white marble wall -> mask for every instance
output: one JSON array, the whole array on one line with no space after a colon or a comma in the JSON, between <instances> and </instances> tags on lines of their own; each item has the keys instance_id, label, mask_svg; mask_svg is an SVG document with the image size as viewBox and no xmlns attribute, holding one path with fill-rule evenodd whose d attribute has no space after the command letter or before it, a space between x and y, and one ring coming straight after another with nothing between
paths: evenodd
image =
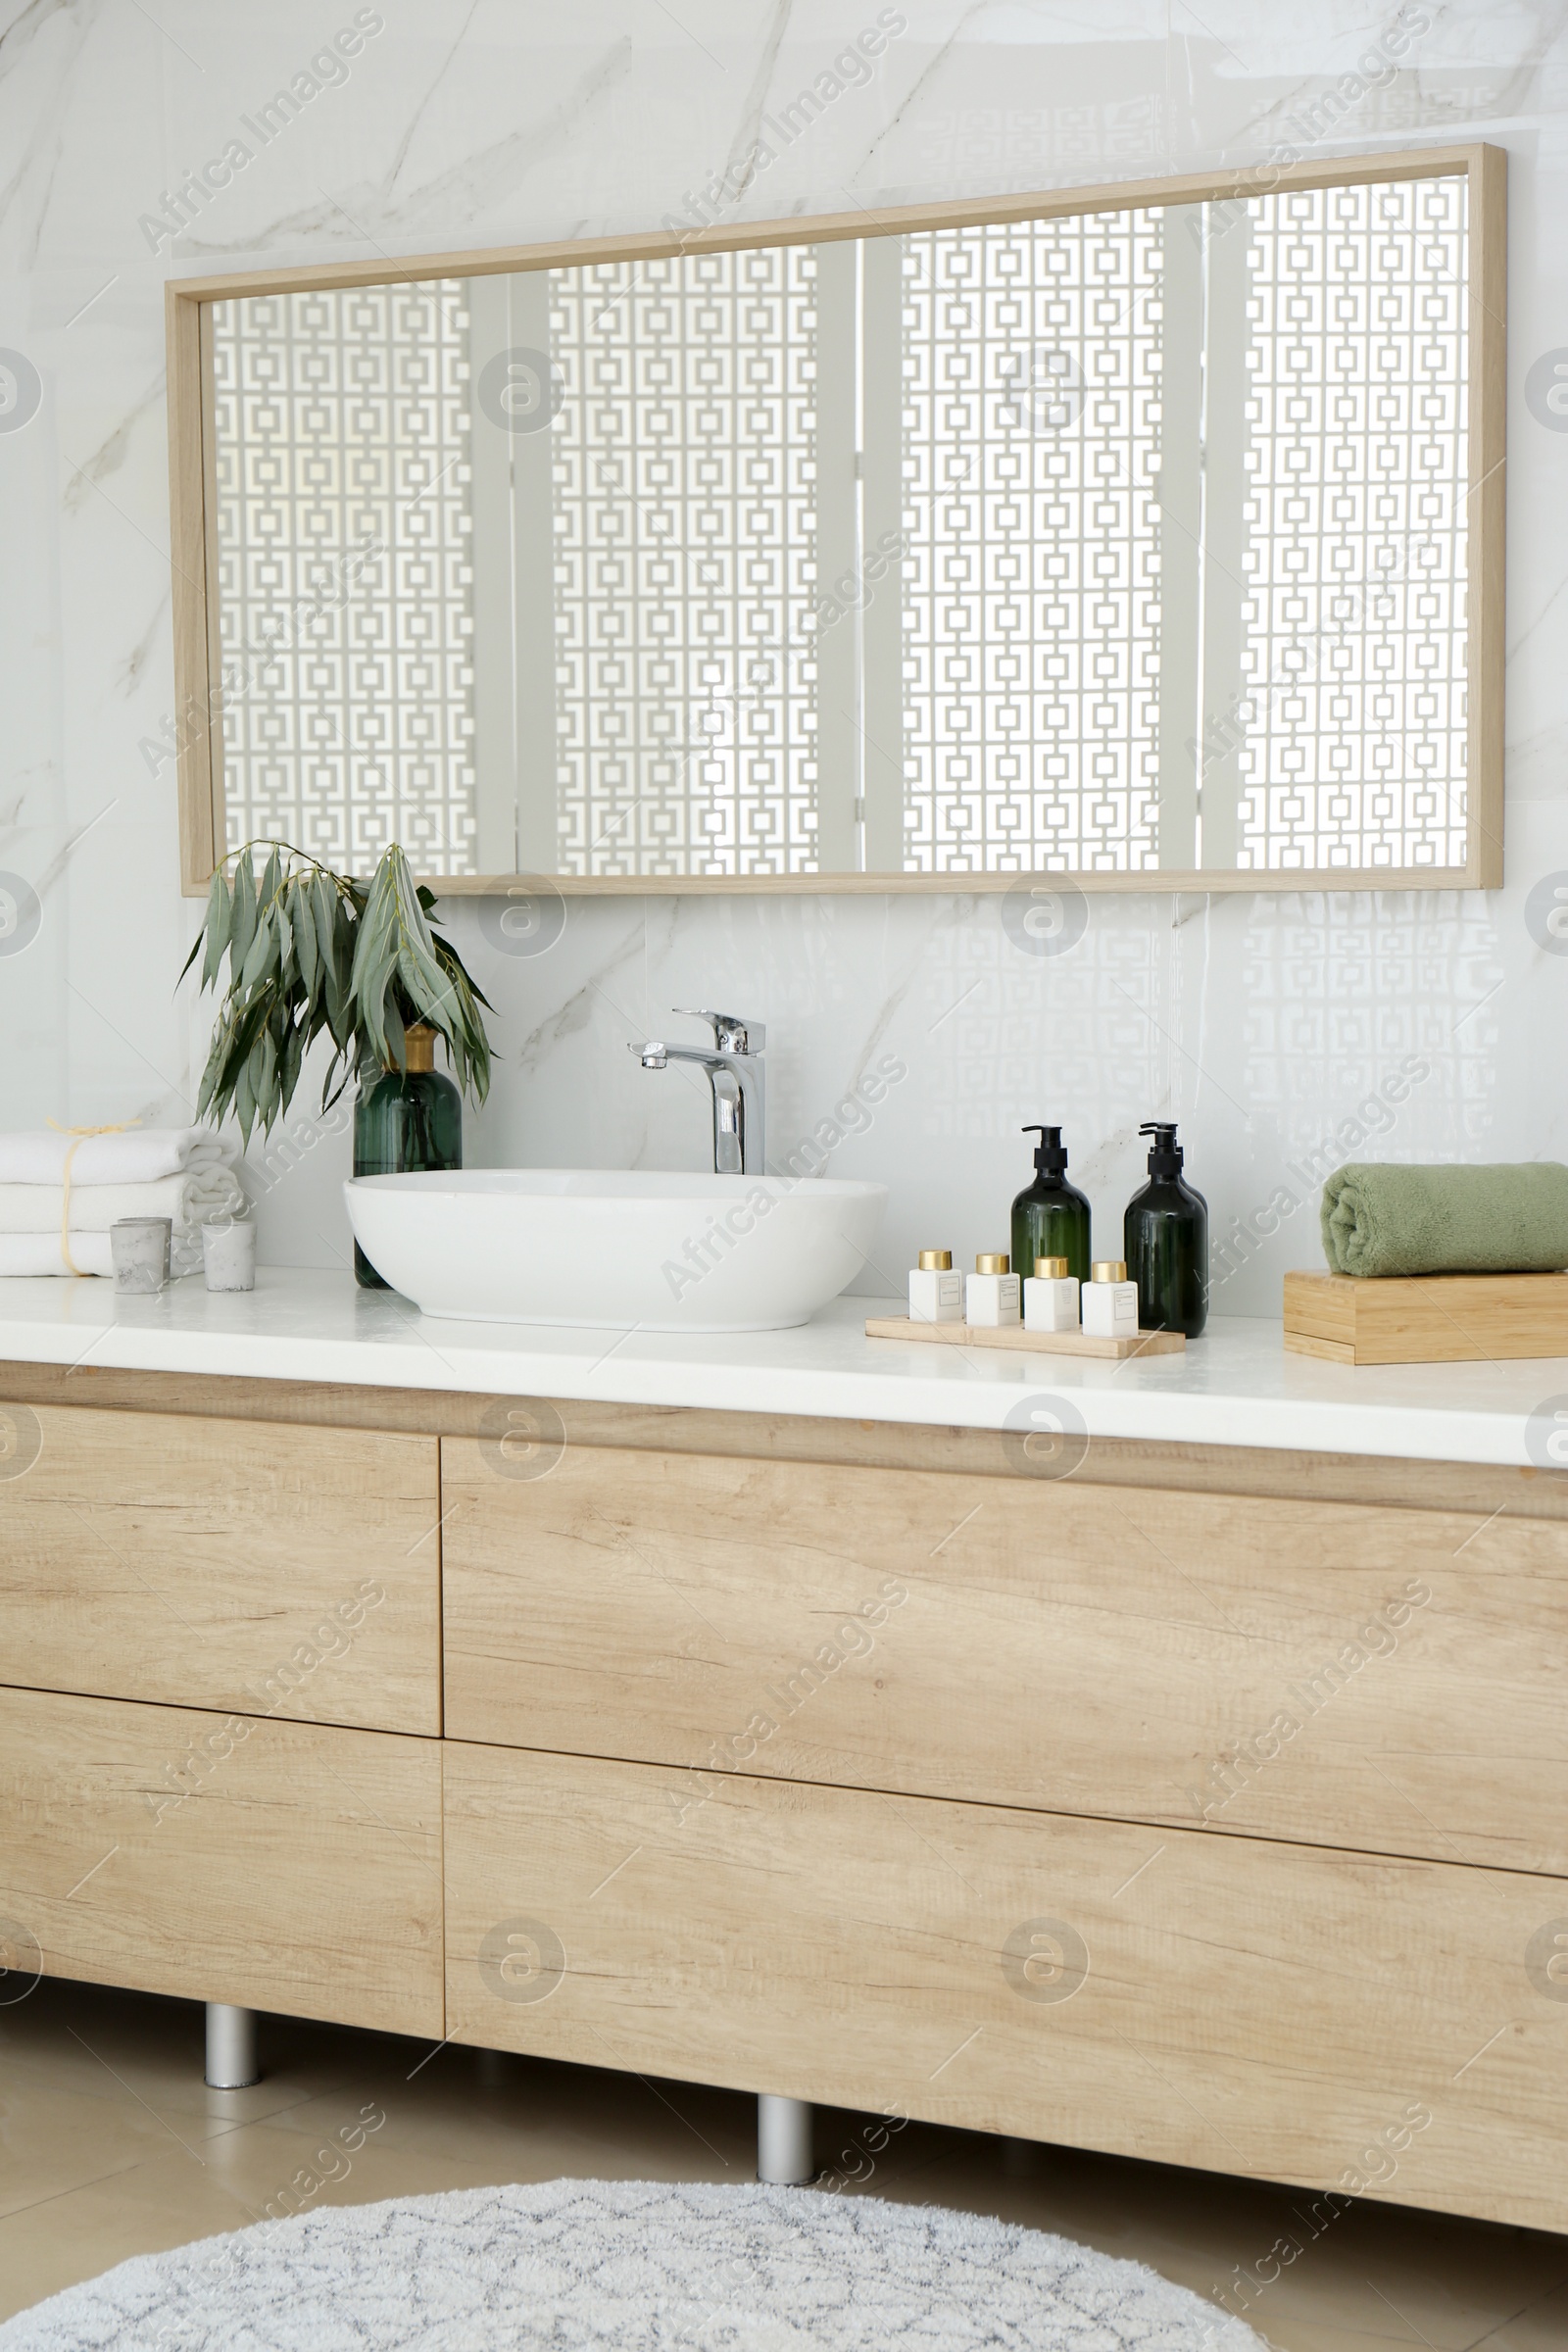
<instances>
[{"instance_id":1,"label":"white marble wall","mask_svg":"<svg viewBox=\"0 0 1568 2352\"><path fill-rule=\"evenodd\" d=\"M893 1187L874 1289L895 1287L917 1245L997 1246L1028 1160L1021 1121L1061 1121L1108 1249L1141 1167L1139 1120L1177 1116L1220 1237L1274 1200L1302 1150L1359 1147L1356 1109L1409 1059L1424 1069L1376 1147L1396 1155L1568 1156L1562 1063L1568 962L1534 943L1523 913L1530 887L1568 863L1568 439L1525 402L1530 363L1568 342L1568 26L1562 7L1461 0L1404 10L1409 44L1396 76L1360 97L1345 78L1399 12L1320 0L1289 8L1205 0L1201 20L1175 0L903 0L906 23L866 85L848 89L732 203L743 219L1175 172L1261 158L1335 88L1347 107L1325 153L1486 137L1511 150L1508 887L1489 896L1100 897L1082 946L1054 961L1020 956L985 898L579 901L549 955L513 958L491 946L471 906L454 923L495 1004L502 1066L491 1103L469 1122L470 1160L700 1167L708 1148L706 1102L682 1073L645 1074L624 1049L681 1003L719 1003L769 1024L772 1144L780 1156L830 1113L869 1056L897 1054L908 1072L830 1164ZM178 896L173 777L143 752L172 708L162 289L167 274L654 226L749 150L760 116L811 82L876 7L822 0L386 0L359 57L176 239L152 250L141 218L358 13L348 0L242 8L217 0L8 0L0 14L0 344L27 357L43 382L37 414L0 438L0 866L36 888L43 921L24 952L0 956L5 1125L187 1117L206 1018L172 988L197 910ZM278 1262L342 1263L347 1137L304 1126L257 1171L265 1255ZM1317 1257L1310 1207L1276 1219L1217 1296L1222 1309L1273 1312L1283 1269Z\"/></svg>"}]
</instances>

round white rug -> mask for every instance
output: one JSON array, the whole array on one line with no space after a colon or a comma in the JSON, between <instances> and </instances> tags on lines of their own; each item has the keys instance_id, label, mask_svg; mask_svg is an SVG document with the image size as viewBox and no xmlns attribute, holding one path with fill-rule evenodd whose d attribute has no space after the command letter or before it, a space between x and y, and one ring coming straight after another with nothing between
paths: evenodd
<instances>
[{"instance_id":1,"label":"round white rug","mask_svg":"<svg viewBox=\"0 0 1568 2352\"><path fill-rule=\"evenodd\" d=\"M559 2180L325 2210L126 2263L0 2325L0 2352L884 2352L892 2345L960 2352L1264 2352L1250 2328L1147 2269L1038 2231L943 2209L772 2187Z\"/></svg>"}]
</instances>

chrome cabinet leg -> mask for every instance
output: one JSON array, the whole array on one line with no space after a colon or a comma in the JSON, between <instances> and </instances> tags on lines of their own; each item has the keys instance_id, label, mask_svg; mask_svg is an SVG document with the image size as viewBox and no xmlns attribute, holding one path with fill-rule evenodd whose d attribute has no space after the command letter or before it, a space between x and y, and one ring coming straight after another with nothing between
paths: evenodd
<instances>
[{"instance_id":1,"label":"chrome cabinet leg","mask_svg":"<svg viewBox=\"0 0 1568 2352\"><path fill-rule=\"evenodd\" d=\"M208 2086L225 2089L246 2087L261 2080L256 2059L255 2012L248 2008L213 2002L206 2003L206 2053L205 2080Z\"/></svg>"},{"instance_id":2,"label":"chrome cabinet leg","mask_svg":"<svg viewBox=\"0 0 1568 2352\"><path fill-rule=\"evenodd\" d=\"M813 2179L815 2170L812 2149L813 2111L810 2102L765 2093L759 2095L759 2139L758 2178L761 2182L777 2184L804 2184Z\"/></svg>"}]
</instances>

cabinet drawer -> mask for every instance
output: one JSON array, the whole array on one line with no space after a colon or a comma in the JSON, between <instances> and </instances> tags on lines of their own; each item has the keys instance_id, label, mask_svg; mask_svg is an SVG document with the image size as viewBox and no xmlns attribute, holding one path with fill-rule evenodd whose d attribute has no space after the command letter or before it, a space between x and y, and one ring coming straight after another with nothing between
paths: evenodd
<instances>
[{"instance_id":1,"label":"cabinet drawer","mask_svg":"<svg viewBox=\"0 0 1568 2352\"><path fill-rule=\"evenodd\" d=\"M727 1776L679 1819L669 1775L654 1768L451 1743L446 1770L447 2025L455 2039L1292 2181L1562 2230L1568 2228L1568 2005L1547 1971L1568 1945L1568 1889L1522 1875Z\"/></svg>"},{"instance_id":2,"label":"cabinet drawer","mask_svg":"<svg viewBox=\"0 0 1568 2352\"><path fill-rule=\"evenodd\" d=\"M444 1440L446 1726L458 1738L670 1764L698 1793L710 1767L1568 1874L1568 1533L1546 1521L1191 1492L571 1447L546 1477L498 1476L474 1441Z\"/></svg>"},{"instance_id":3,"label":"cabinet drawer","mask_svg":"<svg viewBox=\"0 0 1568 2352\"><path fill-rule=\"evenodd\" d=\"M46 1973L409 2034L442 2034L439 1741L28 1691L0 1690L0 1912L23 1958L36 1944Z\"/></svg>"},{"instance_id":4,"label":"cabinet drawer","mask_svg":"<svg viewBox=\"0 0 1568 2352\"><path fill-rule=\"evenodd\" d=\"M10 1407L34 1413L42 1442L31 1468L0 1485L0 1673L8 1684L435 1735L440 1728L438 1455L433 1438L66 1407Z\"/></svg>"}]
</instances>

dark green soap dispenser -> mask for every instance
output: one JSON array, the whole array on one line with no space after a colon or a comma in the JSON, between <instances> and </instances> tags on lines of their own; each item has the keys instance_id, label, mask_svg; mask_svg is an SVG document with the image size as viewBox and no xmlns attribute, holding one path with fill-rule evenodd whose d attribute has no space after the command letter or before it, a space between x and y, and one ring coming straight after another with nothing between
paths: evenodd
<instances>
[{"instance_id":1,"label":"dark green soap dispenser","mask_svg":"<svg viewBox=\"0 0 1568 2352\"><path fill-rule=\"evenodd\" d=\"M1091 1206L1087 1198L1064 1180L1067 1158L1059 1127L1031 1125L1021 1131L1039 1133L1042 1140L1033 1156L1037 1173L1033 1183L1014 1199L1011 1213L1011 1259L1013 1270L1022 1277L1033 1276L1036 1258L1051 1256L1066 1258L1069 1277L1087 1283L1091 1274Z\"/></svg>"},{"instance_id":2,"label":"dark green soap dispenser","mask_svg":"<svg viewBox=\"0 0 1568 2352\"><path fill-rule=\"evenodd\" d=\"M1204 1329L1208 1293L1208 1224L1205 1199L1181 1178L1184 1155L1174 1123L1145 1123L1139 1133L1152 1137L1148 1162L1150 1181L1129 1202L1124 1217L1124 1253L1129 1279L1136 1283L1139 1296L1139 1324L1142 1329L1179 1331L1196 1338Z\"/></svg>"}]
</instances>

